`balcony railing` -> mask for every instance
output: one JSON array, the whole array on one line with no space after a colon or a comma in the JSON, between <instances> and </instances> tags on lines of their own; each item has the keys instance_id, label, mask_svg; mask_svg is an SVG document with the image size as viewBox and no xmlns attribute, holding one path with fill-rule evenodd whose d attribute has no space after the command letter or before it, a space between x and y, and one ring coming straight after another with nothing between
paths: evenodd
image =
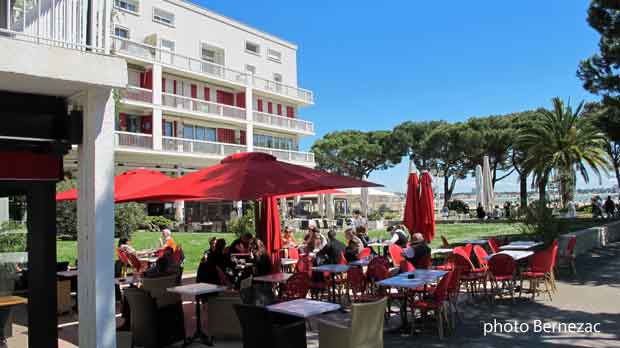
<instances>
[{"instance_id":1,"label":"balcony railing","mask_svg":"<svg viewBox=\"0 0 620 348\"><path fill-rule=\"evenodd\" d=\"M151 134L133 133L132 132L116 131L115 134L115 145L118 147L126 147L148 149L153 149L153 139Z\"/></svg>"},{"instance_id":2,"label":"balcony railing","mask_svg":"<svg viewBox=\"0 0 620 348\"><path fill-rule=\"evenodd\" d=\"M121 92L122 97L129 100L147 103L152 104L152 90L138 87L134 86L127 86L127 88Z\"/></svg>"},{"instance_id":3,"label":"balcony railing","mask_svg":"<svg viewBox=\"0 0 620 348\"><path fill-rule=\"evenodd\" d=\"M252 79L249 84L255 88L264 91L301 100L307 103L314 103L313 93L308 90L288 85L245 73L217 64L186 56L150 45L118 37L112 37L113 49L119 54L153 62L157 62L222 80L244 85L248 85L248 78Z\"/></svg>"},{"instance_id":4,"label":"balcony railing","mask_svg":"<svg viewBox=\"0 0 620 348\"><path fill-rule=\"evenodd\" d=\"M308 121L276 115L271 114L257 111L253 111L253 119L256 123L279 127L293 130L297 130L307 132L314 133L314 127L313 123Z\"/></svg>"},{"instance_id":5,"label":"balcony railing","mask_svg":"<svg viewBox=\"0 0 620 348\"><path fill-rule=\"evenodd\" d=\"M257 89L297 99L302 100L310 104L314 103L313 92L308 90L292 86L287 85L276 81L270 80L253 75L249 78L252 80L252 85Z\"/></svg>"},{"instance_id":6,"label":"balcony railing","mask_svg":"<svg viewBox=\"0 0 620 348\"><path fill-rule=\"evenodd\" d=\"M153 46L117 37L113 37L113 48L117 53L150 61L157 62L185 70L206 75L215 78L243 85L247 84L247 74L228 68L224 66L189 57Z\"/></svg>"},{"instance_id":7,"label":"balcony railing","mask_svg":"<svg viewBox=\"0 0 620 348\"><path fill-rule=\"evenodd\" d=\"M186 153L210 154L213 155L226 156L237 153L247 151L247 146L242 145L214 142L189 139L170 137L162 137L162 147L164 151Z\"/></svg>"},{"instance_id":8,"label":"balcony railing","mask_svg":"<svg viewBox=\"0 0 620 348\"><path fill-rule=\"evenodd\" d=\"M109 26L97 25L97 23L109 23L111 19L111 0L0 0L0 34L5 37L47 45L79 50L87 50L99 52L107 52L106 47L109 47Z\"/></svg>"},{"instance_id":9,"label":"balcony railing","mask_svg":"<svg viewBox=\"0 0 620 348\"><path fill-rule=\"evenodd\" d=\"M162 93L162 105L174 108L220 116L233 118L241 120L246 120L246 110L238 107L205 101L193 98L182 96L166 93Z\"/></svg>"},{"instance_id":10,"label":"balcony railing","mask_svg":"<svg viewBox=\"0 0 620 348\"><path fill-rule=\"evenodd\" d=\"M257 147L255 146L253 151L267 153L272 155L280 160L287 161L299 162L308 163L314 163L315 161L313 153L309 152L302 152L290 150L273 149L271 148Z\"/></svg>"}]
</instances>

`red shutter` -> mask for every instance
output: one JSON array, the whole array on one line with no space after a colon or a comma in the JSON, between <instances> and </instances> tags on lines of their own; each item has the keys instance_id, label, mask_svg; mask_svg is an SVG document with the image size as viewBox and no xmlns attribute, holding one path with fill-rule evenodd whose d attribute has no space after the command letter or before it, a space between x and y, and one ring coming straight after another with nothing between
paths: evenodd
<instances>
[{"instance_id":1,"label":"red shutter","mask_svg":"<svg viewBox=\"0 0 620 348\"><path fill-rule=\"evenodd\" d=\"M141 80L143 76L143 85L141 85L142 88L151 89L152 89L152 71L150 70L142 74L141 72Z\"/></svg>"},{"instance_id":2,"label":"red shutter","mask_svg":"<svg viewBox=\"0 0 620 348\"><path fill-rule=\"evenodd\" d=\"M126 131L127 127L127 121L126 114L124 113L119 113L119 130L124 131Z\"/></svg>"},{"instance_id":3,"label":"red shutter","mask_svg":"<svg viewBox=\"0 0 620 348\"><path fill-rule=\"evenodd\" d=\"M236 97L237 99L237 107L244 108L246 107L245 94L244 92L240 92L242 93L238 93Z\"/></svg>"},{"instance_id":4,"label":"red shutter","mask_svg":"<svg viewBox=\"0 0 620 348\"><path fill-rule=\"evenodd\" d=\"M295 116L295 111L293 107L289 106L287 106L286 109L287 117L292 118L296 117Z\"/></svg>"},{"instance_id":5,"label":"red shutter","mask_svg":"<svg viewBox=\"0 0 620 348\"><path fill-rule=\"evenodd\" d=\"M173 135L171 136L176 137L177 137L177 121L173 121Z\"/></svg>"},{"instance_id":6,"label":"red shutter","mask_svg":"<svg viewBox=\"0 0 620 348\"><path fill-rule=\"evenodd\" d=\"M242 130L240 132L240 144L242 145L246 145L246 132Z\"/></svg>"},{"instance_id":7,"label":"red shutter","mask_svg":"<svg viewBox=\"0 0 620 348\"><path fill-rule=\"evenodd\" d=\"M227 105L234 106L234 94L232 93L218 90L217 93L217 101L218 103Z\"/></svg>"},{"instance_id":8,"label":"red shutter","mask_svg":"<svg viewBox=\"0 0 620 348\"><path fill-rule=\"evenodd\" d=\"M192 98L196 99L197 97L197 85L193 84L191 86L191 98Z\"/></svg>"},{"instance_id":9,"label":"red shutter","mask_svg":"<svg viewBox=\"0 0 620 348\"><path fill-rule=\"evenodd\" d=\"M146 134L152 134L152 116L141 116L140 120L141 124L141 133Z\"/></svg>"},{"instance_id":10,"label":"red shutter","mask_svg":"<svg viewBox=\"0 0 620 348\"><path fill-rule=\"evenodd\" d=\"M235 131L232 129L218 128L217 131L217 140L218 142L227 143L235 143Z\"/></svg>"},{"instance_id":11,"label":"red shutter","mask_svg":"<svg viewBox=\"0 0 620 348\"><path fill-rule=\"evenodd\" d=\"M263 100L261 99L257 99L257 108L259 112L262 112L263 110Z\"/></svg>"},{"instance_id":12,"label":"red shutter","mask_svg":"<svg viewBox=\"0 0 620 348\"><path fill-rule=\"evenodd\" d=\"M204 87L204 100L209 101L210 99L210 88L208 87Z\"/></svg>"},{"instance_id":13,"label":"red shutter","mask_svg":"<svg viewBox=\"0 0 620 348\"><path fill-rule=\"evenodd\" d=\"M277 113L278 115L282 115L282 106L281 104L277 104Z\"/></svg>"},{"instance_id":14,"label":"red shutter","mask_svg":"<svg viewBox=\"0 0 620 348\"><path fill-rule=\"evenodd\" d=\"M268 102L268 113L273 114L273 106L272 102Z\"/></svg>"},{"instance_id":15,"label":"red shutter","mask_svg":"<svg viewBox=\"0 0 620 348\"><path fill-rule=\"evenodd\" d=\"M173 94L175 94L176 96L177 92L177 80L173 80Z\"/></svg>"}]
</instances>

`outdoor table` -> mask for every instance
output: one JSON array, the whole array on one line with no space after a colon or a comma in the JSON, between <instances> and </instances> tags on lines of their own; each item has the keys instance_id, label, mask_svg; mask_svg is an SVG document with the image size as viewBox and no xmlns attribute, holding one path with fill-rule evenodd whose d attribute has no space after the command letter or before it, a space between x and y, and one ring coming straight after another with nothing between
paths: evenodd
<instances>
[{"instance_id":1,"label":"outdoor table","mask_svg":"<svg viewBox=\"0 0 620 348\"><path fill-rule=\"evenodd\" d=\"M519 261L520 260L525 259L534 254L534 252L532 251L520 250L505 250L494 254L489 255L485 258L488 260L494 255L503 254L511 256L515 261Z\"/></svg>"},{"instance_id":2,"label":"outdoor table","mask_svg":"<svg viewBox=\"0 0 620 348\"><path fill-rule=\"evenodd\" d=\"M68 278L73 278L78 276L78 271L76 270L66 270L68 271L63 271L57 272L57 275L61 277Z\"/></svg>"},{"instance_id":3,"label":"outdoor table","mask_svg":"<svg viewBox=\"0 0 620 348\"><path fill-rule=\"evenodd\" d=\"M350 267L349 265L333 264L326 264L324 265L317 266L312 269L315 272L322 272L329 273L332 279L331 296L332 302L336 302L336 297L335 274L344 273L348 271Z\"/></svg>"},{"instance_id":4,"label":"outdoor table","mask_svg":"<svg viewBox=\"0 0 620 348\"><path fill-rule=\"evenodd\" d=\"M529 241L515 241L506 245L500 246L500 250L532 250L545 244L541 242Z\"/></svg>"},{"instance_id":5,"label":"outdoor table","mask_svg":"<svg viewBox=\"0 0 620 348\"><path fill-rule=\"evenodd\" d=\"M223 286L205 283L197 283L193 284L183 285L166 289L170 292L182 295L193 296L195 299L196 305L195 309L196 313L196 330L193 336L187 339L186 345L197 339L203 340L206 336L202 331L201 324L200 296L205 294L222 292L226 290L227 288Z\"/></svg>"},{"instance_id":6,"label":"outdoor table","mask_svg":"<svg viewBox=\"0 0 620 348\"><path fill-rule=\"evenodd\" d=\"M305 299L296 299L298 300L287 301L265 307L270 311L290 315L300 317L305 319L325 313L338 310L341 306L335 303L324 302Z\"/></svg>"},{"instance_id":7,"label":"outdoor table","mask_svg":"<svg viewBox=\"0 0 620 348\"><path fill-rule=\"evenodd\" d=\"M263 276L253 277L253 281L260 282L275 283L273 284L280 283L286 283L288 280L293 274L291 273L285 273L281 272L279 273L271 274Z\"/></svg>"},{"instance_id":8,"label":"outdoor table","mask_svg":"<svg viewBox=\"0 0 620 348\"><path fill-rule=\"evenodd\" d=\"M372 258L371 257L367 257L362 259L354 261L348 263L348 265L352 266L363 267L368 266Z\"/></svg>"},{"instance_id":9,"label":"outdoor table","mask_svg":"<svg viewBox=\"0 0 620 348\"><path fill-rule=\"evenodd\" d=\"M11 307L28 303L28 300L25 298L17 296L1 296L0 299L0 308L11 308Z\"/></svg>"},{"instance_id":10,"label":"outdoor table","mask_svg":"<svg viewBox=\"0 0 620 348\"><path fill-rule=\"evenodd\" d=\"M438 248L436 249L432 249L431 251L431 255L437 255L435 254L441 255L450 254L454 251L453 250L452 248Z\"/></svg>"},{"instance_id":11,"label":"outdoor table","mask_svg":"<svg viewBox=\"0 0 620 348\"><path fill-rule=\"evenodd\" d=\"M448 273L447 271L433 270L427 270L422 269L411 272L406 272L393 277L388 278L376 283L380 286L396 288L401 290L414 289L424 286L434 282ZM401 308L400 312L401 316L401 329L405 331L408 325L407 312L407 298L406 294L403 294L403 299L401 302ZM411 279L407 278L410 274L414 274L415 278Z\"/></svg>"},{"instance_id":12,"label":"outdoor table","mask_svg":"<svg viewBox=\"0 0 620 348\"><path fill-rule=\"evenodd\" d=\"M142 280L142 278L137 276L129 276L127 277L123 277L115 278L115 284L119 285L120 286L131 285L140 283Z\"/></svg>"},{"instance_id":13,"label":"outdoor table","mask_svg":"<svg viewBox=\"0 0 620 348\"><path fill-rule=\"evenodd\" d=\"M473 240L464 240L456 243L454 244L463 245L471 244L474 245L484 245L488 244L488 240L486 239L475 239Z\"/></svg>"},{"instance_id":14,"label":"outdoor table","mask_svg":"<svg viewBox=\"0 0 620 348\"><path fill-rule=\"evenodd\" d=\"M293 270L298 261L297 259L285 258L281 258L280 261L281 266L283 270L288 271L289 271Z\"/></svg>"}]
</instances>

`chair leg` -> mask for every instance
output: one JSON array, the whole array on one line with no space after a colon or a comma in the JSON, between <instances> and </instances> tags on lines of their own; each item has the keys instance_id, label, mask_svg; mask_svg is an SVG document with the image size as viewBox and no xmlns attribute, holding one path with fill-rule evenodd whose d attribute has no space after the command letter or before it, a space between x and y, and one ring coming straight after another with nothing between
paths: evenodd
<instances>
[{"instance_id":1,"label":"chair leg","mask_svg":"<svg viewBox=\"0 0 620 348\"><path fill-rule=\"evenodd\" d=\"M443 316L443 311L440 306L441 308L437 309L436 317L437 315L437 320L439 336L440 340L443 340L444 338Z\"/></svg>"}]
</instances>

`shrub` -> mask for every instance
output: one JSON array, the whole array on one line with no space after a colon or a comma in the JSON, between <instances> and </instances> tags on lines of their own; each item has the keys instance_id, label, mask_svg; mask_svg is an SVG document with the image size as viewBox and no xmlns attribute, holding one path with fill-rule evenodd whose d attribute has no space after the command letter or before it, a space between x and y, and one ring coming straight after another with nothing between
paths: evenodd
<instances>
[{"instance_id":1,"label":"shrub","mask_svg":"<svg viewBox=\"0 0 620 348\"><path fill-rule=\"evenodd\" d=\"M553 217L553 210L546 206L546 202L534 201L527 208L521 228L522 233L533 235L542 239L545 244L549 244L560 235L563 231L567 230L568 225L566 221L560 220Z\"/></svg>"},{"instance_id":2,"label":"shrub","mask_svg":"<svg viewBox=\"0 0 620 348\"><path fill-rule=\"evenodd\" d=\"M254 209L250 205L250 208L246 209L242 217L231 218L228 222L228 231L233 233L237 236L240 236L246 233L255 233L255 222Z\"/></svg>"},{"instance_id":3,"label":"shrub","mask_svg":"<svg viewBox=\"0 0 620 348\"><path fill-rule=\"evenodd\" d=\"M157 232L167 228L172 229L174 222L171 220L162 216L147 216L142 224L140 224L140 228L145 229L152 232Z\"/></svg>"},{"instance_id":4,"label":"shrub","mask_svg":"<svg viewBox=\"0 0 620 348\"><path fill-rule=\"evenodd\" d=\"M5 232L0 234L0 252L22 252L26 250L27 240L27 232Z\"/></svg>"},{"instance_id":5,"label":"shrub","mask_svg":"<svg viewBox=\"0 0 620 348\"><path fill-rule=\"evenodd\" d=\"M377 210L373 211L368 215L368 220L371 221L377 221L382 219L382 214Z\"/></svg>"},{"instance_id":6,"label":"shrub","mask_svg":"<svg viewBox=\"0 0 620 348\"><path fill-rule=\"evenodd\" d=\"M451 211L455 211L460 214L462 214L465 212L465 208L466 204L464 201L460 200L452 200L448 202L448 209Z\"/></svg>"},{"instance_id":7,"label":"shrub","mask_svg":"<svg viewBox=\"0 0 620 348\"><path fill-rule=\"evenodd\" d=\"M119 238L121 237L130 238L131 234L147 219L146 211L146 207L144 204L136 203L124 203L115 205L115 237Z\"/></svg>"},{"instance_id":8,"label":"shrub","mask_svg":"<svg viewBox=\"0 0 620 348\"><path fill-rule=\"evenodd\" d=\"M56 222L57 234L65 238L74 240L77 239L77 206L75 201L59 201L56 206ZM56 192L62 192L77 187L77 182L73 179L66 179L56 184Z\"/></svg>"}]
</instances>

